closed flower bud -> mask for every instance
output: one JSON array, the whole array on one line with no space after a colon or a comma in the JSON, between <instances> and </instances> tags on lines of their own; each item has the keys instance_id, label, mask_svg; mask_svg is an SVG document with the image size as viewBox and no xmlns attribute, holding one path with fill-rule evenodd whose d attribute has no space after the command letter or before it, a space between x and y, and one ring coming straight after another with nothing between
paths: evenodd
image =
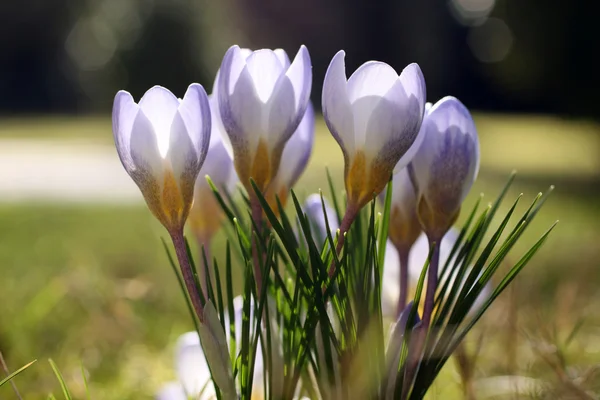
<instances>
[{"instance_id":1,"label":"closed flower bud","mask_svg":"<svg viewBox=\"0 0 600 400\"><path fill-rule=\"evenodd\" d=\"M425 106L425 82L418 64L409 64L399 76L394 69L385 63L372 61L366 63L357 69L347 81L345 71L344 52L340 51L334 57L325 76L322 98L323 115L330 131L342 149L345 163L345 183L349 206L359 209L381 192L390 178L395 167L402 168L408 163L416 151L420 140L419 133Z\"/></svg>"},{"instance_id":2,"label":"closed flower bud","mask_svg":"<svg viewBox=\"0 0 600 400\"><path fill-rule=\"evenodd\" d=\"M178 100L170 91L160 86L156 86L147 91L137 105L127 91L118 91L114 101L112 120L114 137L118 154L125 169L140 189L149 208L159 221L171 232L182 230L193 201L194 185L206 155L210 139L211 125L210 110L207 96L201 85L191 84L182 100Z\"/></svg>"},{"instance_id":3,"label":"closed flower bud","mask_svg":"<svg viewBox=\"0 0 600 400\"><path fill-rule=\"evenodd\" d=\"M219 72L218 93L219 107L224 127L230 139L234 155L235 167L241 182L251 194L250 178L254 179L258 187L263 193L277 173L285 144L300 124L308 105L312 80L312 73L310 59L307 48L302 45L291 65L285 52L279 49L274 51L265 49L252 52L232 46L225 55Z\"/></svg>"},{"instance_id":4,"label":"closed flower bud","mask_svg":"<svg viewBox=\"0 0 600 400\"><path fill-rule=\"evenodd\" d=\"M392 198L390 211L389 234L390 239L397 249L410 249L421 233L421 226L418 218L416 209L417 205L417 198L414 186L410 178L408 168L404 168L393 175L392 190ZM382 198L385 192L382 192Z\"/></svg>"},{"instance_id":5,"label":"closed flower bud","mask_svg":"<svg viewBox=\"0 0 600 400\"><path fill-rule=\"evenodd\" d=\"M423 141L412 162L415 181L419 195L417 210L424 231L435 240L439 240L455 221L458 216L462 202L471 188L479 170L479 143L475 125L469 112L461 102L453 97L445 97L432 106L426 113L421 130L423 137Z\"/></svg>"}]
</instances>

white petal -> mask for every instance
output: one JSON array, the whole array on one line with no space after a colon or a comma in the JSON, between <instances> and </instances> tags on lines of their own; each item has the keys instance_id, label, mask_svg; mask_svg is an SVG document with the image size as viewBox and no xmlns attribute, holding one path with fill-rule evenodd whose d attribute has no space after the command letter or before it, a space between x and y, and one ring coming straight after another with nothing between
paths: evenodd
<instances>
[{"instance_id":1,"label":"white petal","mask_svg":"<svg viewBox=\"0 0 600 400\"><path fill-rule=\"evenodd\" d=\"M156 394L156 400L189 400L183 388L180 383L176 382L170 382L162 387L160 391Z\"/></svg>"},{"instance_id":2,"label":"white petal","mask_svg":"<svg viewBox=\"0 0 600 400\"><path fill-rule=\"evenodd\" d=\"M315 126L314 109L310 103L300 124L286 144L282 154L282 161L277 176L278 181L284 184L288 189L292 188L299 178L306 167L312 151L314 139Z\"/></svg>"},{"instance_id":3,"label":"white petal","mask_svg":"<svg viewBox=\"0 0 600 400\"><path fill-rule=\"evenodd\" d=\"M409 215L415 210L416 206L417 197L407 169L403 168L393 175L392 194L392 207L400 207L400 209L404 210L404 213Z\"/></svg>"},{"instance_id":4,"label":"white petal","mask_svg":"<svg viewBox=\"0 0 600 400\"><path fill-rule=\"evenodd\" d=\"M302 45L285 74L292 84L295 97L296 110L301 119L304 114L305 110L308 106L312 84L312 69L310 56L306 47ZM297 124L300 119L298 119Z\"/></svg>"},{"instance_id":5,"label":"white petal","mask_svg":"<svg viewBox=\"0 0 600 400\"><path fill-rule=\"evenodd\" d=\"M220 132L213 129L208 152L205 160L198 176L196 186L196 190L208 185L204 176L208 175L219 190L225 190L231 193L232 189L231 186L234 180L232 175L235 175L233 161L222 140Z\"/></svg>"},{"instance_id":6,"label":"white petal","mask_svg":"<svg viewBox=\"0 0 600 400\"><path fill-rule=\"evenodd\" d=\"M369 124L377 107L384 97L398 81L398 76L393 68L384 63L372 61L364 64L348 79L348 97L351 104L354 118L355 141L357 146L363 147L367 142L371 143L370 147L381 148L390 138L390 117L396 120L400 118L393 116L394 109L393 105L388 105L384 108L390 112L380 113L384 121L377 119L377 123L383 125L373 132Z\"/></svg>"},{"instance_id":7,"label":"white petal","mask_svg":"<svg viewBox=\"0 0 600 400\"><path fill-rule=\"evenodd\" d=\"M178 109L186 128L187 133L191 140L198 159L198 163L202 163L208 149L211 132L211 111L207 95L204 89L201 85L194 83L189 86L182 100L179 105Z\"/></svg>"},{"instance_id":8,"label":"white petal","mask_svg":"<svg viewBox=\"0 0 600 400\"><path fill-rule=\"evenodd\" d=\"M288 56L284 49L275 49L274 52L275 53L284 69L284 71L288 69L290 65L290 61Z\"/></svg>"},{"instance_id":9,"label":"white petal","mask_svg":"<svg viewBox=\"0 0 600 400\"><path fill-rule=\"evenodd\" d=\"M246 66L254 84L258 97L263 103L267 103L277 82L283 74L284 70L283 65L273 51L264 49L253 52L246 60Z\"/></svg>"},{"instance_id":10,"label":"white petal","mask_svg":"<svg viewBox=\"0 0 600 400\"><path fill-rule=\"evenodd\" d=\"M394 69L386 63L375 61L369 61L358 68L351 76L348 80L348 97L350 102L353 103L359 98L367 96L372 96L383 97L388 92L398 79L398 75Z\"/></svg>"},{"instance_id":11,"label":"white petal","mask_svg":"<svg viewBox=\"0 0 600 400\"><path fill-rule=\"evenodd\" d=\"M202 390L204 395L208 392L213 393L214 389L211 380L210 371L203 352L197 332L188 332L180 337L177 344L176 361L176 369L178 378L187 394L192 397L197 397Z\"/></svg>"},{"instance_id":12,"label":"white petal","mask_svg":"<svg viewBox=\"0 0 600 400\"><path fill-rule=\"evenodd\" d=\"M137 177L144 179L151 177L160 182L164 172L164 162L159 152L156 135L152 124L142 109L140 109L133 124L131 135L130 148L131 155L135 168ZM136 183L140 184L134 176Z\"/></svg>"},{"instance_id":13,"label":"white petal","mask_svg":"<svg viewBox=\"0 0 600 400\"><path fill-rule=\"evenodd\" d=\"M414 97L417 103L420 107L419 114L423 116L426 106L426 87L425 80L419 65L415 63L411 63L402 71L399 78L406 94L408 98Z\"/></svg>"},{"instance_id":14,"label":"white petal","mask_svg":"<svg viewBox=\"0 0 600 400\"><path fill-rule=\"evenodd\" d=\"M130 152L130 143L133 124L136 118L139 108L129 93L125 91L119 91L116 95L114 101L112 115L112 122L114 139L118 154L125 169L130 174L135 168Z\"/></svg>"},{"instance_id":15,"label":"white petal","mask_svg":"<svg viewBox=\"0 0 600 400\"><path fill-rule=\"evenodd\" d=\"M160 154L164 158L168 151L171 126L179 105L179 100L166 88L159 86L154 86L145 93L139 103L140 110L143 110L146 116L151 122L154 129Z\"/></svg>"},{"instance_id":16,"label":"white petal","mask_svg":"<svg viewBox=\"0 0 600 400\"><path fill-rule=\"evenodd\" d=\"M239 48L235 46L228 50L223 60L219 76L219 86L218 95L219 109L222 122L231 142L234 151L248 151L254 148L259 136L263 133L263 117L264 107L257 95L250 75L245 66L245 60L242 56Z\"/></svg>"},{"instance_id":17,"label":"white petal","mask_svg":"<svg viewBox=\"0 0 600 400\"><path fill-rule=\"evenodd\" d=\"M187 130L183 118L179 112L177 112L172 123L167 158L169 159L173 173L179 184L180 188L185 187L193 187L191 182L194 182L198 174L201 164L199 164L198 156L196 152L195 147Z\"/></svg>"},{"instance_id":18,"label":"white petal","mask_svg":"<svg viewBox=\"0 0 600 400\"><path fill-rule=\"evenodd\" d=\"M275 87L272 95L266 105L266 110L268 117L267 128L265 133L269 144L274 148L276 147L281 148L284 144L290 138L300 121L302 115L296 112L293 86L290 81L286 76L282 75Z\"/></svg>"},{"instance_id":19,"label":"white petal","mask_svg":"<svg viewBox=\"0 0 600 400\"><path fill-rule=\"evenodd\" d=\"M422 233L414 244L409 255L409 275L411 284L416 286L421 272L427 260L429 253L429 242L426 235ZM446 234L442 240L440 251L439 272L440 274L442 269L449 257L456 240L457 236L452 234L448 235Z\"/></svg>"},{"instance_id":20,"label":"white petal","mask_svg":"<svg viewBox=\"0 0 600 400\"><path fill-rule=\"evenodd\" d=\"M345 156L352 155L355 150L354 130L352 109L348 98L344 59L345 55L344 51L339 51L333 58L326 73L323 84L322 99L322 110L325 121L330 131L344 152Z\"/></svg>"}]
</instances>

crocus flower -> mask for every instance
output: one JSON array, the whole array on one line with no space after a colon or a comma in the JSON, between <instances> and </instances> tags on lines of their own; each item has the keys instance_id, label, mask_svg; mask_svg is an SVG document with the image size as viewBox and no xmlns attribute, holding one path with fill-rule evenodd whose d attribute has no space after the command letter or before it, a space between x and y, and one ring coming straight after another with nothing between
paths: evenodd
<instances>
[{"instance_id":1,"label":"crocus flower","mask_svg":"<svg viewBox=\"0 0 600 400\"><path fill-rule=\"evenodd\" d=\"M244 51L237 46L232 46L225 55L219 73L218 91L219 107L224 126L229 136L233 150L235 167L241 181L250 193L254 193L250 185L250 178L254 179L259 189L264 193L268 185L278 172L280 161L285 144L300 124L308 105L312 79L312 72L309 54L306 48L302 45L291 65L285 52L279 49L274 51L265 49L252 52Z\"/></svg>"},{"instance_id":2,"label":"crocus flower","mask_svg":"<svg viewBox=\"0 0 600 400\"><path fill-rule=\"evenodd\" d=\"M323 207L320 194L312 194L306 198L303 208L311 224L311 232L316 243L323 244L328 236L327 225L329 225L330 231L329 233L335 238L336 232L339 228L339 224L336 212L329 204L326 199L323 199L327 216L327 221L323 211Z\"/></svg>"},{"instance_id":3,"label":"crocus flower","mask_svg":"<svg viewBox=\"0 0 600 400\"><path fill-rule=\"evenodd\" d=\"M418 213L423 229L434 241L439 240L455 221L458 216L461 204L469 191L477 175L479 167L479 144L476 129L470 113L460 101L453 97L448 96L440 100L426 112L422 128L423 141L412 162L415 181L418 192Z\"/></svg>"},{"instance_id":4,"label":"crocus flower","mask_svg":"<svg viewBox=\"0 0 600 400\"><path fill-rule=\"evenodd\" d=\"M212 130L208 152L195 184L194 201L189 217L190 227L200 242L207 245L220 227L224 213L205 177L209 176L220 193L233 193L237 179L231 156L227 150L223 137L226 134L222 126L217 101L214 95L209 98L212 120Z\"/></svg>"},{"instance_id":5,"label":"crocus flower","mask_svg":"<svg viewBox=\"0 0 600 400\"><path fill-rule=\"evenodd\" d=\"M283 151L280 165L277 174L268 187L266 197L271 207L274 211L278 210L276 199L276 195L284 207L285 206L290 189L294 186L307 166L312 150L314 141L315 125L314 111L311 103L309 103L304 116L298 127L286 144Z\"/></svg>"},{"instance_id":6,"label":"crocus flower","mask_svg":"<svg viewBox=\"0 0 600 400\"><path fill-rule=\"evenodd\" d=\"M192 204L195 181L205 158L209 143L211 128L210 110L207 96L202 86L198 84L191 84L181 101L168 90L160 86L156 86L147 91L137 105L129 93L125 91L119 91L115 97L112 118L114 138L118 154L125 169L140 189L149 208L159 221L171 232L182 230Z\"/></svg>"},{"instance_id":7,"label":"crocus flower","mask_svg":"<svg viewBox=\"0 0 600 400\"><path fill-rule=\"evenodd\" d=\"M364 64L356 70L347 81L345 72L344 51L340 51L333 58L326 74L323 87L322 99L323 115L330 131L342 149L345 162L345 183L348 200L348 207L359 209L381 192L390 178L395 167L402 168L407 164L416 152L420 139L418 135L423 116L425 104L425 82L418 64L409 64L399 76L392 67L384 63L371 61Z\"/></svg>"},{"instance_id":8,"label":"crocus flower","mask_svg":"<svg viewBox=\"0 0 600 400\"><path fill-rule=\"evenodd\" d=\"M382 315L391 318L396 319L397 315L397 310L398 298L400 290L399 285L399 270L398 255L396 250L389 241L386 250L382 283ZM409 271L409 287L415 288L418 282L420 275L429 255L429 244L426 234L421 234L414 244L410 252L408 265ZM441 242L440 251L440 265L445 265L450 255L452 249L458 237L459 232L453 228L446 234ZM480 308L491 293L491 288L488 283L476 299L470 311L471 314ZM465 274L464 278L465 280L471 270L469 266ZM451 279L451 284L454 284L454 275Z\"/></svg>"},{"instance_id":9,"label":"crocus flower","mask_svg":"<svg viewBox=\"0 0 600 400\"><path fill-rule=\"evenodd\" d=\"M179 337L176 348L175 367L178 381L166 384L157 394L157 400L186 400L191 398L195 400L216 400L215 390L212 382L209 368L197 332L193 331L184 334ZM260 398L264 397L263 376L263 360L260 344L257 349L253 381L253 398ZM235 297L234 302L234 310L235 316L234 320L236 331L236 344L241 345L242 322L243 312L243 302L241 297ZM226 333L229 342L229 329ZM254 320L251 314L250 321Z\"/></svg>"}]
</instances>

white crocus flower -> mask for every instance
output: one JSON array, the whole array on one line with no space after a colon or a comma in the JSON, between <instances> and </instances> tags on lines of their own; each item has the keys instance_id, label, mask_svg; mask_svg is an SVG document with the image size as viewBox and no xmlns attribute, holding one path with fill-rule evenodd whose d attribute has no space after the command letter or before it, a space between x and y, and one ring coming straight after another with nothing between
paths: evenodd
<instances>
[{"instance_id":1,"label":"white crocus flower","mask_svg":"<svg viewBox=\"0 0 600 400\"><path fill-rule=\"evenodd\" d=\"M140 189L149 208L156 217L171 233L182 230L192 204L194 187L195 182L207 153L210 138L211 126L210 110L207 96L202 86L198 84L191 84L181 101L168 90L160 86L156 86L147 91L137 104L127 91L119 91L115 97L112 116L113 133L118 154L125 169Z\"/></svg>"},{"instance_id":2,"label":"white crocus flower","mask_svg":"<svg viewBox=\"0 0 600 400\"><path fill-rule=\"evenodd\" d=\"M399 282L399 270L398 253L388 240L385 257L382 284L382 315L395 320L398 315L397 308L400 291ZM409 287L416 288L420 275L429 255L429 244L426 234L421 234L414 244L410 252L408 265L409 273ZM441 242L440 253L440 266L444 266L449 257L458 237L459 232L454 227L446 234ZM479 310L491 293L491 285L488 283L476 299L470 311L470 315ZM462 285L471 271L471 267L468 267L464 276ZM455 276L454 273L449 284L454 285ZM450 268L453 265L451 260Z\"/></svg>"},{"instance_id":3,"label":"white crocus flower","mask_svg":"<svg viewBox=\"0 0 600 400\"><path fill-rule=\"evenodd\" d=\"M175 358L175 366L178 382L172 382L165 385L157 394L156 400L187 400L188 398L196 400L215 400L216 396L210 372L200 340L196 330L181 335L177 342ZM254 367L252 398L260 399L264 398L264 372L262 352L259 344L257 351ZM236 344L241 347L242 333L243 301L240 295L234 299L234 321L236 332ZM227 341L229 342L229 329L226 330ZM252 311L249 320L254 320ZM251 327L252 332L255 327ZM239 352L240 348L235 351Z\"/></svg>"},{"instance_id":4,"label":"white crocus flower","mask_svg":"<svg viewBox=\"0 0 600 400\"><path fill-rule=\"evenodd\" d=\"M407 168L403 168L394 174L392 184L392 195L390 211L389 232L390 239L397 249L408 252L419 236L422 230L416 211L416 204L417 198L414 186L410 178L409 173ZM385 191L381 195L384 200Z\"/></svg>"},{"instance_id":5,"label":"white crocus flower","mask_svg":"<svg viewBox=\"0 0 600 400\"><path fill-rule=\"evenodd\" d=\"M291 65L285 51L264 49L250 52L233 45L225 55L219 72L218 93L219 107L222 120L231 142L236 170L243 185L252 193L250 178L254 179L258 187L263 193L277 173L285 144L300 124L308 105L312 80L312 72L309 54L306 48L302 45Z\"/></svg>"},{"instance_id":6,"label":"white crocus flower","mask_svg":"<svg viewBox=\"0 0 600 400\"><path fill-rule=\"evenodd\" d=\"M277 195L283 207L286 204L289 192L296 183L307 166L313 147L315 131L315 121L314 110L310 102L303 118L298 127L286 144L283 151L278 172L268 187L266 197L272 209L277 213L278 209L276 199Z\"/></svg>"},{"instance_id":7,"label":"white crocus flower","mask_svg":"<svg viewBox=\"0 0 600 400\"><path fill-rule=\"evenodd\" d=\"M381 192L390 178L395 167L400 169L409 162L417 150L420 139L419 130L422 121L425 105L425 82L418 64L409 64L400 75L390 66L382 62L370 61L359 67L347 80L344 61L345 53L341 50L333 58L326 74L323 87L322 99L323 115L330 131L342 149L345 162L345 183L348 200L348 207L359 209Z\"/></svg>"},{"instance_id":8,"label":"white crocus flower","mask_svg":"<svg viewBox=\"0 0 600 400\"><path fill-rule=\"evenodd\" d=\"M418 194L418 214L424 230L433 241L439 240L455 221L458 216L462 203L471 188L478 172L480 156L478 136L472 117L466 107L456 98L448 96L435 103L426 113L422 127L423 141L412 163Z\"/></svg>"}]
</instances>

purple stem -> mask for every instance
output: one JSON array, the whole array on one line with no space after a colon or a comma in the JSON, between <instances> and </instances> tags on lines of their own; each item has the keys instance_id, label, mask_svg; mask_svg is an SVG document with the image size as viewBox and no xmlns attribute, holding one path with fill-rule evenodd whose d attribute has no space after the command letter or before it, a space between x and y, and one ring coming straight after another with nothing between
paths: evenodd
<instances>
[{"instance_id":1,"label":"purple stem","mask_svg":"<svg viewBox=\"0 0 600 400\"><path fill-rule=\"evenodd\" d=\"M397 317L399 317L402 312L405 308L407 303L408 291L408 266L410 247L402 246L397 247L399 258L400 270L399 279L399 283L400 293L398 302Z\"/></svg>"},{"instance_id":2,"label":"purple stem","mask_svg":"<svg viewBox=\"0 0 600 400\"><path fill-rule=\"evenodd\" d=\"M440 244L441 240L433 240L429 238L430 245L435 242L435 245L429 267L428 272L427 287L423 315L423 325L425 329L429 328L434 305L435 297L438 281L438 271L440 252Z\"/></svg>"},{"instance_id":3,"label":"purple stem","mask_svg":"<svg viewBox=\"0 0 600 400\"><path fill-rule=\"evenodd\" d=\"M199 291L200 289L197 287L188 253L183 232L183 229L170 232L182 274L191 302L200 322L203 323L204 319L203 306L200 298Z\"/></svg>"}]
</instances>

